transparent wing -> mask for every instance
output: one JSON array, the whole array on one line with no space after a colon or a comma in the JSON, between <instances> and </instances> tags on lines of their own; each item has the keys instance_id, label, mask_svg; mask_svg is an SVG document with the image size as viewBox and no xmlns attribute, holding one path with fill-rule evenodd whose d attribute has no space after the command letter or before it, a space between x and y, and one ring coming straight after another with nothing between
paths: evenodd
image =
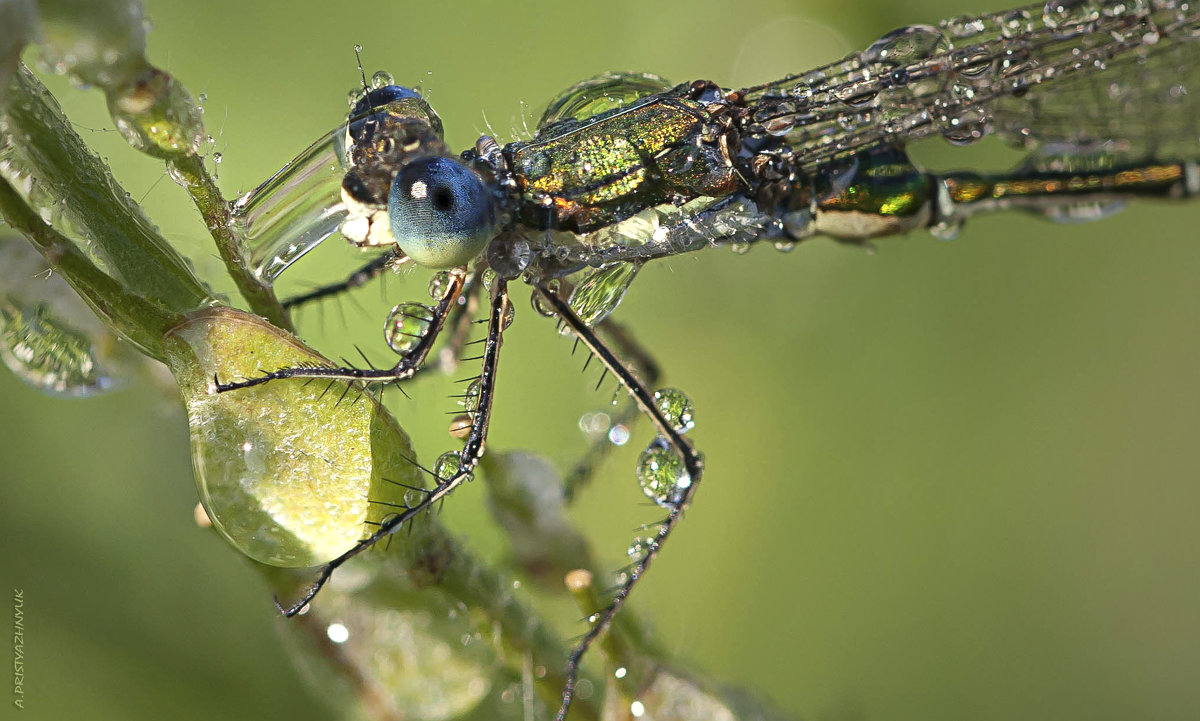
<instances>
[{"instance_id":1,"label":"transparent wing","mask_svg":"<svg viewBox=\"0 0 1200 721\"><path fill-rule=\"evenodd\" d=\"M911 26L889 33L866 50L825 67L745 90L747 101L757 108L748 132L786 137L800 168L813 169L829 161L884 142L903 143L938 133L957 143L968 143L993 132L1010 144L1031 148L1112 143L1134 156L1165 152L1196 154L1200 92L1189 96L1189 87L1200 88L1200 11L1176 0L1052 0L1047 4L980 16L949 19L936 26Z\"/></svg>"}]
</instances>

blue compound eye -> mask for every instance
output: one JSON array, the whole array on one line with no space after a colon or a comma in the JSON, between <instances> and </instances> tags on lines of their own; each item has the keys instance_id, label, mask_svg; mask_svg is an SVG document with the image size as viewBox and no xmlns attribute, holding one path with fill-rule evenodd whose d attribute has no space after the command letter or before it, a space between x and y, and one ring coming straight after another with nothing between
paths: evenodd
<instances>
[{"instance_id":1,"label":"blue compound eye","mask_svg":"<svg viewBox=\"0 0 1200 721\"><path fill-rule=\"evenodd\" d=\"M437 156L418 159L406 165L393 181L388 200L388 212L391 232L401 250L420 265L435 269L446 269L466 264L482 251L494 235L495 212L491 199L478 175L455 159Z\"/></svg>"},{"instance_id":2,"label":"blue compound eye","mask_svg":"<svg viewBox=\"0 0 1200 721\"><path fill-rule=\"evenodd\" d=\"M388 85L370 90L356 102L350 112L350 117L359 116L377 108L381 108L395 101L405 99L412 99L423 100L422 96L414 90L403 86L393 85Z\"/></svg>"}]
</instances>

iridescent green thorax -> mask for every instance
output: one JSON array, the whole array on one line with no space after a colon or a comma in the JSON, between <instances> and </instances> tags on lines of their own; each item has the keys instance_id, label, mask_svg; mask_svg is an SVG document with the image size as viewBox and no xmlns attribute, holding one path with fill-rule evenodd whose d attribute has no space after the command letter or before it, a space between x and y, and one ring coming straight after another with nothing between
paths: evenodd
<instances>
[{"instance_id":1,"label":"iridescent green thorax","mask_svg":"<svg viewBox=\"0 0 1200 721\"><path fill-rule=\"evenodd\" d=\"M648 97L627 108L604 113L584 122L568 121L547 125L532 141L515 143L504 149L520 196L517 211L520 222L574 231L587 231L618 221L643 208L670 201L682 202L701 195L725 195L739 188L739 181L733 170L728 143L721 142L720 134L713 132L713 117L705 105L676 91Z\"/></svg>"}]
</instances>

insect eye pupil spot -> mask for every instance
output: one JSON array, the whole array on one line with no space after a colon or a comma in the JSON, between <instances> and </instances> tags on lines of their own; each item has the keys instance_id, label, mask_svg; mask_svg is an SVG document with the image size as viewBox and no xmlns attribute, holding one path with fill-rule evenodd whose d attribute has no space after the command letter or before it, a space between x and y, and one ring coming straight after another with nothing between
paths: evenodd
<instances>
[{"instance_id":1,"label":"insect eye pupil spot","mask_svg":"<svg viewBox=\"0 0 1200 721\"><path fill-rule=\"evenodd\" d=\"M444 186L440 186L434 190L432 197L433 206L439 211L445 212L453 209L455 203L454 194L451 188Z\"/></svg>"}]
</instances>

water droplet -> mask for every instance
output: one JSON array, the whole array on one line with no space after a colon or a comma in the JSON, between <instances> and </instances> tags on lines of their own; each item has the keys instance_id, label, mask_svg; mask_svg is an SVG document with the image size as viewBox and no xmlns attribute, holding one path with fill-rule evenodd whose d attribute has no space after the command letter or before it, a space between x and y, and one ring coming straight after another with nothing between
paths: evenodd
<instances>
[{"instance_id":1,"label":"water droplet","mask_svg":"<svg viewBox=\"0 0 1200 721\"><path fill-rule=\"evenodd\" d=\"M619 306L636 274L640 268L640 264L630 263L619 263L592 273L575 287L568 304L589 327L600 322Z\"/></svg>"},{"instance_id":2,"label":"water droplet","mask_svg":"<svg viewBox=\"0 0 1200 721\"><path fill-rule=\"evenodd\" d=\"M396 84L393 77L388 71L380 70L371 75L370 86L373 89L377 89Z\"/></svg>"},{"instance_id":3,"label":"water droplet","mask_svg":"<svg viewBox=\"0 0 1200 721\"><path fill-rule=\"evenodd\" d=\"M1145 11L1147 7L1145 0L1104 0L1101 4L1101 11L1103 15L1110 17L1122 17L1133 14L1141 13Z\"/></svg>"},{"instance_id":4,"label":"water droplet","mask_svg":"<svg viewBox=\"0 0 1200 721\"><path fill-rule=\"evenodd\" d=\"M554 318L556 314L553 308L541 293L536 291L531 294L531 304L535 312L540 316Z\"/></svg>"},{"instance_id":5,"label":"water droplet","mask_svg":"<svg viewBox=\"0 0 1200 721\"><path fill-rule=\"evenodd\" d=\"M97 349L89 336L56 317L47 304L40 303L28 308L19 307L0 296L0 357L12 372L29 385L51 395L67 397L81 397L94 395L119 386L118 379L107 374L105 364L97 362Z\"/></svg>"},{"instance_id":6,"label":"water droplet","mask_svg":"<svg viewBox=\"0 0 1200 721\"><path fill-rule=\"evenodd\" d=\"M795 249L797 244L796 241L790 240L778 240L773 242L773 247L778 251L782 253L788 253Z\"/></svg>"},{"instance_id":7,"label":"water droplet","mask_svg":"<svg viewBox=\"0 0 1200 721\"><path fill-rule=\"evenodd\" d=\"M969 16L958 16L950 18L942 22L940 25L950 32L951 36L956 39L960 39L969 38L981 34L986 30L986 25L981 17Z\"/></svg>"},{"instance_id":8,"label":"water droplet","mask_svg":"<svg viewBox=\"0 0 1200 721\"><path fill-rule=\"evenodd\" d=\"M428 306L412 302L396 305L390 313L385 324L385 339L389 347L399 355L404 356L411 352L429 330L435 317L434 310Z\"/></svg>"},{"instance_id":9,"label":"water droplet","mask_svg":"<svg viewBox=\"0 0 1200 721\"><path fill-rule=\"evenodd\" d=\"M734 254L743 255L749 253L752 248L752 242L736 241L729 244L730 249Z\"/></svg>"},{"instance_id":10,"label":"water droplet","mask_svg":"<svg viewBox=\"0 0 1200 721\"><path fill-rule=\"evenodd\" d=\"M1012 38L1024 35L1032 30L1031 14L1026 10L1020 9L1018 10L1013 10L1003 14L999 23L1002 36L1008 38Z\"/></svg>"},{"instance_id":11,"label":"water droplet","mask_svg":"<svg viewBox=\"0 0 1200 721\"><path fill-rule=\"evenodd\" d=\"M673 507L680 502L682 494L691 484L691 478L681 457L664 437L656 437L642 453L637 463L637 477L643 492L660 506Z\"/></svg>"},{"instance_id":12,"label":"water droplet","mask_svg":"<svg viewBox=\"0 0 1200 721\"><path fill-rule=\"evenodd\" d=\"M642 560L650 550L654 548L655 540L649 538L637 537L631 543L626 551L628 557L631 561L636 563Z\"/></svg>"},{"instance_id":13,"label":"water droplet","mask_svg":"<svg viewBox=\"0 0 1200 721\"><path fill-rule=\"evenodd\" d=\"M453 479L459 472L462 466L461 459L461 453L456 451L449 451L438 457L433 466L432 470L440 485Z\"/></svg>"},{"instance_id":14,"label":"water droplet","mask_svg":"<svg viewBox=\"0 0 1200 721\"><path fill-rule=\"evenodd\" d=\"M659 76L642 73L606 73L583 81L569 88L550 101L538 122L539 129L552 123L569 120L585 120L600 113L626 106L645 96L663 92L671 88L671 84Z\"/></svg>"},{"instance_id":15,"label":"water droplet","mask_svg":"<svg viewBox=\"0 0 1200 721\"><path fill-rule=\"evenodd\" d=\"M492 268L487 268L482 272L480 280L484 288L490 291L492 287L494 280L496 277L496 273Z\"/></svg>"},{"instance_id":16,"label":"water droplet","mask_svg":"<svg viewBox=\"0 0 1200 721\"><path fill-rule=\"evenodd\" d=\"M1099 10L1094 0L1048 0L1043 9L1043 24L1052 29L1057 29L1068 25L1094 21L1099 17Z\"/></svg>"},{"instance_id":17,"label":"water droplet","mask_svg":"<svg viewBox=\"0 0 1200 721\"><path fill-rule=\"evenodd\" d=\"M120 88L112 90L107 97L109 111L117 129L131 146L152 156L163 158L196 153L205 136L201 111L191 96L182 85L169 74L157 69L151 68L140 73Z\"/></svg>"},{"instance_id":18,"label":"water droplet","mask_svg":"<svg viewBox=\"0 0 1200 721\"><path fill-rule=\"evenodd\" d=\"M441 271L434 274L429 283L428 288L428 292L431 298L436 301L441 301L445 296L451 284L451 279L449 271Z\"/></svg>"},{"instance_id":19,"label":"water droplet","mask_svg":"<svg viewBox=\"0 0 1200 721\"><path fill-rule=\"evenodd\" d=\"M873 43L863 54L864 61L871 63L879 63L887 65L909 65L946 52L950 47L949 41L939 29L928 25L912 25L889 32Z\"/></svg>"},{"instance_id":20,"label":"water droplet","mask_svg":"<svg viewBox=\"0 0 1200 721\"><path fill-rule=\"evenodd\" d=\"M487 260L490 268L500 275L507 278L513 278L518 276L528 268L533 258L533 252L528 242L520 239L516 239L506 242L496 242L490 243L487 249Z\"/></svg>"},{"instance_id":21,"label":"water droplet","mask_svg":"<svg viewBox=\"0 0 1200 721\"><path fill-rule=\"evenodd\" d=\"M848 106L855 108L864 108L871 105L878 96L878 84L869 78L865 78L848 82L844 85L834 89L833 93L836 98Z\"/></svg>"},{"instance_id":22,"label":"water droplet","mask_svg":"<svg viewBox=\"0 0 1200 721\"><path fill-rule=\"evenodd\" d=\"M946 140L955 145L967 145L979 140L990 132L990 118L986 110L978 105L961 108L956 108L943 115L937 116L935 126L939 129Z\"/></svg>"},{"instance_id":23,"label":"water droplet","mask_svg":"<svg viewBox=\"0 0 1200 721\"><path fill-rule=\"evenodd\" d=\"M478 410L481 392L481 381L477 379L469 384L459 402L467 412L474 412Z\"/></svg>"},{"instance_id":24,"label":"water droplet","mask_svg":"<svg viewBox=\"0 0 1200 721\"><path fill-rule=\"evenodd\" d=\"M968 49L961 51L956 51L952 57L952 61L960 76L970 81L990 80L995 66L992 57L985 51Z\"/></svg>"},{"instance_id":25,"label":"water droplet","mask_svg":"<svg viewBox=\"0 0 1200 721\"><path fill-rule=\"evenodd\" d=\"M665 388L654 392L654 398L657 408L663 415L668 424L677 432L684 433L694 427L694 407L689 397L680 390L673 388Z\"/></svg>"},{"instance_id":26,"label":"water droplet","mask_svg":"<svg viewBox=\"0 0 1200 721\"><path fill-rule=\"evenodd\" d=\"M794 115L785 115L785 116L770 118L763 123L763 127L766 132L772 136L781 137L786 135L794 128L796 119Z\"/></svg>"},{"instance_id":27,"label":"water droplet","mask_svg":"<svg viewBox=\"0 0 1200 721\"><path fill-rule=\"evenodd\" d=\"M511 302L510 302L505 305L500 318L500 324L501 330L507 330L512 324L515 318L515 309Z\"/></svg>"},{"instance_id":28,"label":"water droplet","mask_svg":"<svg viewBox=\"0 0 1200 721\"><path fill-rule=\"evenodd\" d=\"M212 162L216 165L219 165L223 161L223 157L222 153L218 152L213 152L211 155Z\"/></svg>"},{"instance_id":29,"label":"water droplet","mask_svg":"<svg viewBox=\"0 0 1200 721\"><path fill-rule=\"evenodd\" d=\"M1110 216L1122 210L1126 204L1126 200L1102 201L1082 202L1046 208L1042 212L1045 217L1055 222L1064 223L1075 223L1096 221Z\"/></svg>"},{"instance_id":30,"label":"water droplet","mask_svg":"<svg viewBox=\"0 0 1200 721\"><path fill-rule=\"evenodd\" d=\"M421 490L415 489L407 489L403 495L403 503L409 508L415 508L422 502L427 495L427 493Z\"/></svg>"},{"instance_id":31,"label":"water droplet","mask_svg":"<svg viewBox=\"0 0 1200 721\"><path fill-rule=\"evenodd\" d=\"M332 388L325 384L279 383L215 394L212 375L231 380L257 375L262 369L325 363L320 357L299 348L293 338L256 317L226 308L211 308L194 314L166 336L167 358L187 405L197 490L214 527L240 551L262 563L284 567L304 567L322 564L351 548L362 536L364 521L381 522L389 505L401 503L403 486L421 483L418 472L407 459L413 456L407 437L370 394L337 380ZM376 443L393 444L394 452L379 454ZM343 402L343 392L356 394L356 402Z\"/></svg>"},{"instance_id":32,"label":"water droplet","mask_svg":"<svg viewBox=\"0 0 1200 721\"><path fill-rule=\"evenodd\" d=\"M466 413L455 416L451 421L448 431L451 436L461 440L468 437L473 427L473 419L471 415Z\"/></svg>"}]
</instances>

